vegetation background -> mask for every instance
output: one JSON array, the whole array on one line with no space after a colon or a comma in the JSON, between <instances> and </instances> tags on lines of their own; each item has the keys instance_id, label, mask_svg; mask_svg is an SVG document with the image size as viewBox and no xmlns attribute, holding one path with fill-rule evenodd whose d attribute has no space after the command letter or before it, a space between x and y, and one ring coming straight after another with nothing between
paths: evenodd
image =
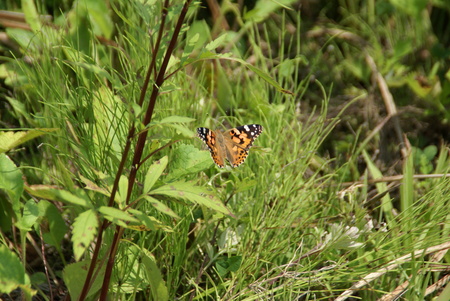
<instances>
[{"instance_id":1,"label":"vegetation background","mask_svg":"<svg viewBox=\"0 0 450 301\"><path fill-rule=\"evenodd\" d=\"M0 240L0 290L2 300L311 300L450 300L449 270L450 226L449 152L450 82L450 2L445 0L233 1L139 1L101 0L57 1L7 0L0 3ZM254 122L265 128L240 168L217 168L195 133L198 126L222 130Z\"/></svg>"}]
</instances>

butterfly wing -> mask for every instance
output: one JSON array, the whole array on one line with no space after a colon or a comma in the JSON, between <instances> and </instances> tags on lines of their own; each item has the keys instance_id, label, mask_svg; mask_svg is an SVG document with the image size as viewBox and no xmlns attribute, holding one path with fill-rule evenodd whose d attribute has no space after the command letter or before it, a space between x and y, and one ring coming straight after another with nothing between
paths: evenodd
<instances>
[{"instance_id":1,"label":"butterfly wing","mask_svg":"<svg viewBox=\"0 0 450 301\"><path fill-rule=\"evenodd\" d=\"M261 133L263 129L262 125L254 124L250 124L234 128L227 131L223 134L226 148L226 152L227 158L230 163L233 167L237 167L243 163L248 156L249 150L252 146L255 140Z\"/></svg>"},{"instance_id":2,"label":"butterfly wing","mask_svg":"<svg viewBox=\"0 0 450 301\"><path fill-rule=\"evenodd\" d=\"M201 128L197 128L197 135L208 147L210 151L211 156L214 162L218 167L223 168L225 164L224 159L224 157L222 149L216 133L208 128L200 127Z\"/></svg>"}]
</instances>

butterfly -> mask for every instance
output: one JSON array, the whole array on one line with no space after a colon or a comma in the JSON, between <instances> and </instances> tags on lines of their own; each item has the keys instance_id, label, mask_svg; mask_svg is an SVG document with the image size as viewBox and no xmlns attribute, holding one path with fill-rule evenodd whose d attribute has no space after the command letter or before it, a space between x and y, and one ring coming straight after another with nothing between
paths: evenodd
<instances>
[{"instance_id":1,"label":"butterfly","mask_svg":"<svg viewBox=\"0 0 450 301\"><path fill-rule=\"evenodd\" d=\"M224 132L218 130L214 131L203 127L197 128L197 136L208 146L213 160L216 165L222 169L225 165L225 157L233 167L237 167L243 163L247 157L250 149L255 139L261 134L263 127L257 124L250 124L233 128Z\"/></svg>"}]
</instances>

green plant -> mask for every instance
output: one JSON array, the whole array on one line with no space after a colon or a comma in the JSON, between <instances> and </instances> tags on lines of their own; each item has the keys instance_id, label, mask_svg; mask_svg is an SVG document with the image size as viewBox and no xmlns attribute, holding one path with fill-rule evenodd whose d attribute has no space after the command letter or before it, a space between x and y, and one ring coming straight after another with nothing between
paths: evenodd
<instances>
[{"instance_id":1,"label":"green plant","mask_svg":"<svg viewBox=\"0 0 450 301\"><path fill-rule=\"evenodd\" d=\"M62 14L56 12L53 26L45 26L32 8L25 9L30 30L6 29L12 41L16 41L16 52L3 52L0 73L5 84L0 101L3 127L0 140L0 180L0 289L14 297L16 287L30 300L35 293L47 300L68 293L72 299L170 300L349 299L374 300L402 295L407 300L445 299L447 292L435 290L445 285L448 262L448 148L444 143L438 151L430 147L432 138L405 126L417 124L404 117L415 111L405 105L412 94L399 92L410 89L407 84L394 85L408 71L420 75L413 58L417 45L427 45L430 28L412 12L403 12L392 1L330 2L320 8L320 17L308 16L308 5L300 11L287 7L292 1L272 3L208 2L213 22L202 18L204 7L188 2L132 2L77 1ZM194 134L197 127L226 128L253 123L261 124L264 128L243 166L218 169ZM376 105L379 90L387 111ZM428 63L423 65L425 74L434 72ZM421 152L409 146L409 140L419 147Z\"/></svg>"}]
</instances>

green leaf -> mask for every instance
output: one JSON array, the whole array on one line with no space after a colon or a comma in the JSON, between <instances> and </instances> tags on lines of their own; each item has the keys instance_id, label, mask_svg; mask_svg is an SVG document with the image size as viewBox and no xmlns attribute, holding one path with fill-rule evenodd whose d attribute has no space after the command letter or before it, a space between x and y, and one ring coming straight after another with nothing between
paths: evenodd
<instances>
[{"instance_id":1,"label":"green leaf","mask_svg":"<svg viewBox=\"0 0 450 301\"><path fill-rule=\"evenodd\" d=\"M130 260L119 260L114 263L114 268L118 271L126 271L126 275L120 276L120 284L118 285L121 293L130 294L145 290L148 290L150 285L147 281L146 272L145 266L141 263L142 253L141 249L137 246L131 241L126 241L127 246L123 247L123 251L121 254L122 258L127 258ZM159 300L155 299L147 298L150 300ZM135 298L130 298L133 300Z\"/></svg>"},{"instance_id":2,"label":"green leaf","mask_svg":"<svg viewBox=\"0 0 450 301\"><path fill-rule=\"evenodd\" d=\"M93 206L89 199L84 195L82 195L81 189L79 195L75 195L65 190L57 189L53 188L49 186L39 185L33 185L31 186L25 186L25 190L32 195L39 198L47 199L53 201L59 201L70 204L79 205L88 208L92 208Z\"/></svg>"},{"instance_id":3,"label":"green leaf","mask_svg":"<svg viewBox=\"0 0 450 301\"><path fill-rule=\"evenodd\" d=\"M293 94L293 93L289 91L284 89L281 85L279 85L277 81L276 81L268 74L262 70L241 59L233 57L225 58L227 57L223 57L220 59L225 59L235 61L240 63L252 71L256 74L261 78L278 90L280 92L287 94Z\"/></svg>"},{"instance_id":4,"label":"green leaf","mask_svg":"<svg viewBox=\"0 0 450 301\"><path fill-rule=\"evenodd\" d=\"M412 207L414 203L414 182L413 178L414 172L414 166L413 161L414 163L413 153L409 153L403 163L403 177L402 184L400 187L400 200L401 212L405 212L409 211L412 215Z\"/></svg>"},{"instance_id":5,"label":"green leaf","mask_svg":"<svg viewBox=\"0 0 450 301\"><path fill-rule=\"evenodd\" d=\"M179 219L179 216L167 206L161 202L154 198L149 196L144 196L144 199L148 201L154 208L161 212L170 216L174 218Z\"/></svg>"},{"instance_id":6,"label":"green leaf","mask_svg":"<svg viewBox=\"0 0 450 301\"><path fill-rule=\"evenodd\" d=\"M72 238L75 260L79 260L94 239L95 235L97 234L98 222L95 210L94 209L90 209L78 215L73 223Z\"/></svg>"},{"instance_id":7,"label":"green leaf","mask_svg":"<svg viewBox=\"0 0 450 301\"><path fill-rule=\"evenodd\" d=\"M17 214L14 213L11 203L6 201L0 201L0 230L4 232L6 232L10 231L11 227L16 219ZM19 201L18 204L20 204Z\"/></svg>"},{"instance_id":8,"label":"green leaf","mask_svg":"<svg viewBox=\"0 0 450 301\"><path fill-rule=\"evenodd\" d=\"M257 74L257 75L268 83L275 87L276 89L280 91L280 92L285 91L271 76L262 70L250 64L246 63L244 65L249 69Z\"/></svg>"},{"instance_id":9,"label":"green leaf","mask_svg":"<svg viewBox=\"0 0 450 301\"><path fill-rule=\"evenodd\" d=\"M235 192L236 194L250 189L256 186L257 185L257 181L252 179L248 179L248 178L244 180L246 181L242 181L237 184L239 185L236 185Z\"/></svg>"},{"instance_id":10,"label":"green leaf","mask_svg":"<svg viewBox=\"0 0 450 301\"><path fill-rule=\"evenodd\" d=\"M392 211L393 207L386 183L376 183L376 186L379 194L385 194L382 198L382 204L381 206L385 214L386 214L388 218L392 217ZM379 179L383 177L383 176L381 172L373 162L365 150L364 149L362 153L365 160L369 171L372 175L373 180L374 179Z\"/></svg>"},{"instance_id":11,"label":"green leaf","mask_svg":"<svg viewBox=\"0 0 450 301\"><path fill-rule=\"evenodd\" d=\"M178 181L158 188L150 192L153 195L164 195L174 197L174 198L186 200L194 203L203 205L209 208L227 215L234 216L224 204L210 191L202 187L195 186L189 182Z\"/></svg>"},{"instance_id":12,"label":"green leaf","mask_svg":"<svg viewBox=\"0 0 450 301\"><path fill-rule=\"evenodd\" d=\"M183 50L183 52L182 56L180 60L180 65L184 65L183 64L192 53L194 49L194 48L199 40L200 35L198 34L200 33L196 33L191 37L187 36L187 42Z\"/></svg>"},{"instance_id":13,"label":"green leaf","mask_svg":"<svg viewBox=\"0 0 450 301\"><path fill-rule=\"evenodd\" d=\"M273 13L277 10L281 8L288 9L291 4L295 2L295 0L279 0L275 1L269 0L261 0L257 1L255 7L244 15L244 19L253 23L257 23L261 22L267 18Z\"/></svg>"},{"instance_id":14,"label":"green leaf","mask_svg":"<svg viewBox=\"0 0 450 301\"><path fill-rule=\"evenodd\" d=\"M425 9L428 3L428 0L390 0L391 3L398 9L416 18L416 21L419 21L421 14Z\"/></svg>"},{"instance_id":15,"label":"green leaf","mask_svg":"<svg viewBox=\"0 0 450 301\"><path fill-rule=\"evenodd\" d=\"M120 209L121 208L124 208L126 203L126 199L128 190L128 178L123 175L121 175L119 181L118 189L118 193L116 195L115 200L118 204Z\"/></svg>"},{"instance_id":16,"label":"green leaf","mask_svg":"<svg viewBox=\"0 0 450 301\"><path fill-rule=\"evenodd\" d=\"M137 219L128 214L128 213L113 207L102 206L99 208L99 212L103 214L105 218L116 224L120 226L124 227L128 226L123 222L125 221L137 223L138 221Z\"/></svg>"},{"instance_id":17,"label":"green leaf","mask_svg":"<svg viewBox=\"0 0 450 301\"><path fill-rule=\"evenodd\" d=\"M189 123L195 121L196 119L191 118L183 116L171 116L167 117L158 122L159 124L172 123Z\"/></svg>"},{"instance_id":18,"label":"green leaf","mask_svg":"<svg viewBox=\"0 0 450 301\"><path fill-rule=\"evenodd\" d=\"M20 204L19 199L23 192L24 188L24 184L21 171L20 171L9 157L4 154L0 154L0 189L4 190L10 199L15 213L19 215Z\"/></svg>"},{"instance_id":19,"label":"green leaf","mask_svg":"<svg viewBox=\"0 0 450 301\"><path fill-rule=\"evenodd\" d=\"M154 222L148 216L148 215L143 212L140 211L132 208L129 208L128 211L130 213L138 219L144 226L150 230L156 230L156 228Z\"/></svg>"},{"instance_id":20,"label":"green leaf","mask_svg":"<svg viewBox=\"0 0 450 301\"><path fill-rule=\"evenodd\" d=\"M19 287L27 292L27 294L33 295L36 293L31 288L30 280L28 276L25 272L24 268L17 255L11 251L4 245L0 245L0 293L4 293L8 294Z\"/></svg>"},{"instance_id":21,"label":"green leaf","mask_svg":"<svg viewBox=\"0 0 450 301\"><path fill-rule=\"evenodd\" d=\"M16 42L20 45L22 49L26 49L27 53L31 50L36 50L36 45L31 41L37 36L32 31L18 28L6 28L6 30L8 37ZM14 78L10 77L9 85L13 85L16 86L22 84L28 84L30 83L29 79L25 78L23 74L21 74L19 79Z\"/></svg>"},{"instance_id":22,"label":"green leaf","mask_svg":"<svg viewBox=\"0 0 450 301\"><path fill-rule=\"evenodd\" d=\"M69 291L72 300L78 300L82 290L89 268L90 260L83 261L67 265L63 271L63 275L64 283L67 287ZM88 293L86 299L90 300L94 298L88 298L97 294L102 286L106 265L102 265L99 271L96 272L96 276Z\"/></svg>"},{"instance_id":23,"label":"green leaf","mask_svg":"<svg viewBox=\"0 0 450 301\"><path fill-rule=\"evenodd\" d=\"M61 242L68 229L68 228L60 212L56 207L56 206L49 202L42 199L38 204L39 210L48 222L48 230L43 230L43 238L46 243L56 247L56 248L60 248Z\"/></svg>"},{"instance_id":24,"label":"green leaf","mask_svg":"<svg viewBox=\"0 0 450 301\"><path fill-rule=\"evenodd\" d=\"M448 282L443 291L441 291L439 295L435 301L443 301L450 300L450 282L449 284Z\"/></svg>"},{"instance_id":25,"label":"green leaf","mask_svg":"<svg viewBox=\"0 0 450 301\"><path fill-rule=\"evenodd\" d=\"M148 193L153 186L161 175L168 163L168 158L169 157L165 156L159 160L154 162L150 167L147 172L146 176L145 176L143 193L145 194Z\"/></svg>"},{"instance_id":26,"label":"green leaf","mask_svg":"<svg viewBox=\"0 0 450 301\"><path fill-rule=\"evenodd\" d=\"M201 151L192 145L180 144L172 153L172 158L170 166L170 172L166 178L166 181L169 182L187 175L197 173L210 167L213 162L210 157L209 151Z\"/></svg>"},{"instance_id":27,"label":"green leaf","mask_svg":"<svg viewBox=\"0 0 450 301\"><path fill-rule=\"evenodd\" d=\"M208 51L212 51L216 49L218 47L222 45L227 37L227 34L225 33L220 36L206 45L205 48Z\"/></svg>"},{"instance_id":28,"label":"green leaf","mask_svg":"<svg viewBox=\"0 0 450 301\"><path fill-rule=\"evenodd\" d=\"M168 290L162 276L161 272L158 267L154 258L147 250L143 249L142 262L144 265L147 276L147 281L150 283L152 296L153 296L153 300L159 300L164 301L169 299L168 294Z\"/></svg>"},{"instance_id":29,"label":"green leaf","mask_svg":"<svg viewBox=\"0 0 450 301\"><path fill-rule=\"evenodd\" d=\"M190 130L190 129L183 125L179 124L167 124L167 126L174 128L177 132L178 133L182 135L182 136L187 138L191 138L194 136L194 132Z\"/></svg>"},{"instance_id":30,"label":"green leaf","mask_svg":"<svg viewBox=\"0 0 450 301\"><path fill-rule=\"evenodd\" d=\"M434 159L438 152L438 148L434 145L430 145L424 148L423 152L426 157L430 162Z\"/></svg>"},{"instance_id":31,"label":"green leaf","mask_svg":"<svg viewBox=\"0 0 450 301\"><path fill-rule=\"evenodd\" d=\"M27 23L36 34L41 29L41 25L38 12L34 3L34 0L22 0L21 2L23 11L25 16L25 19Z\"/></svg>"},{"instance_id":32,"label":"green leaf","mask_svg":"<svg viewBox=\"0 0 450 301\"><path fill-rule=\"evenodd\" d=\"M105 188L99 187L97 184L86 178L81 175L79 176L81 180L85 185L84 189L94 191L103 195L110 197L110 191ZM112 187L112 184L111 185Z\"/></svg>"},{"instance_id":33,"label":"green leaf","mask_svg":"<svg viewBox=\"0 0 450 301\"><path fill-rule=\"evenodd\" d=\"M39 218L40 214L38 206L34 200L30 200L26 202L24 207L22 216L20 217L18 221L15 225L20 229L24 231L31 231L33 226Z\"/></svg>"},{"instance_id":34,"label":"green leaf","mask_svg":"<svg viewBox=\"0 0 450 301\"><path fill-rule=\"evenodd\" d=\"M8 131L0 132L0 153L8 151L30 140L43 135L47 133L56 131L56 128L48 129L43 128L41 129L35 129L27 131L18 131L14 132L12 131Z\"/></svg>"},{"instance_id":35,"label":"green leaf","mask_svg":"<svg viewBox=\"0 0 450 301\"><path fill-rule=\"evenodd\" d=\"M198 20L194 21L190 24L189 29L187 33L187 40L190 40L192 36L198 35L198 39L194 46L194 50L201 49L204 47L205 43L211 39L210 28L205 20ZM184 50L185 54L187 52L185 48Z\"/></svg>"},{"instance_id":36,"label":"green leaf","mask_svg":"<svg viewBox=\"0 0 450 301\"><path fill-rule=\"evenodd\" d=\"M233 256L231 257L219 260L216 263L216 267L219 274L222 277L226 276L230 271L232 272L236 272L239 268L241 266L242 260L242 256Z\"/></svg>"},{"instance_id":37,"label":"green leaf","mask_svg":"<svg viewBox=\"0 0 450 301\"><path fill-rule=\"evenodd\" d=\"M85 5L87 11L89 16L91 26L93 31L96 35L104 37L108 40L111 36L113 31L114 25L109 12L110 9L105 1L83 1L83 5Z\"/></svg>"}]
</instances>

